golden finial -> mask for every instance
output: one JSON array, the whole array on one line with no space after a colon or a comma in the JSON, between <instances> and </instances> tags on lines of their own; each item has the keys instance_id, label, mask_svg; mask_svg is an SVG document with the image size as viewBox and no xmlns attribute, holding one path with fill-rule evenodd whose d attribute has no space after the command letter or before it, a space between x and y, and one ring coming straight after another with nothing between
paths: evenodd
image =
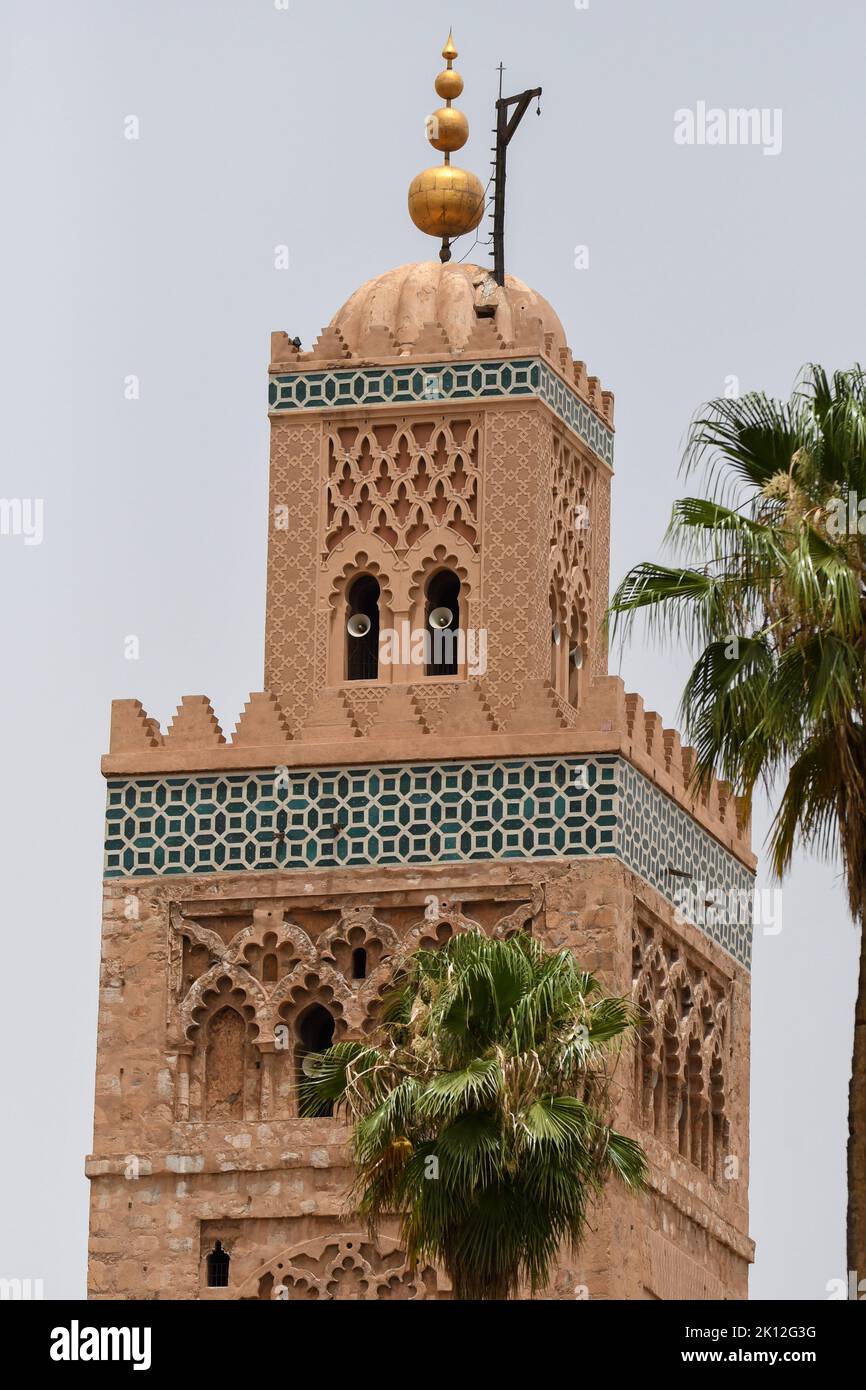
<instances>
[{"instance_id":1,"label":"golden finial","mask_svg":"<svg viewBox=\"0 0 866 1390\"><path fill-rule=\"evenodd\" d=\"M450 260L450 240L474 229L480 223L484 209L484 189L475 174L453 167L450 161L451 153L463 147L468 139L469 129L466 116L451 105L463 90L463 79L451 66L458 54L450 31L442 55L448 65L435 79L435 91L446 103L427 118L425 129L430 144L445 155L443 164L426 170L414 179L409 190L409 211L414 224L424 232L442 239L441 260Z\"/></svg>"}]
</instances>

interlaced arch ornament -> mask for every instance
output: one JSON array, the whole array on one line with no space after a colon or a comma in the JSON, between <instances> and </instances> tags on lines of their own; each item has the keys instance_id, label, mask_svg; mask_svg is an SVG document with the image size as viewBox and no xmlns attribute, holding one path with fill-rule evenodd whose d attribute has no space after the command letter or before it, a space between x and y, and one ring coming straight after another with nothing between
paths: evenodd
<instances>
[{"instance_id":1,"label":"interlaced arch ornament","mask_svg":"<svg viewBox=\"0 0 866 1390\"><path fill-rule=\"evenodd\" d=\"M447 546L437 543L421 549L418 558L413 557L414 564L409 585L409 602L414 607L422 605L431 579L440 571L447 570L455 574L460 581L461 597L465 604L473 589L472 574L474 567L474 558L468 547L458 543Z\"/></svg>"},{"instance_id":2,"label":"interlaced arch ornament","mask_svg":"<svg viewBox=\"0 0 866 1390\"><path fill-rule=\"evenodd\" d=\"M421 1264L414 1270L410 1269L404 1252L396 1240L381 1236L374 1242L367 1233L350 1231L311 1240L289 1247L261 1266L244 1281L236 1295L242 1300L297 1301L335 1300L368 1301L395 1299L414 1301L437 1298L440 1290L440 1279L432 1265Z\"/></svg>"},{"instance_id":3,"label":"interlaced arch ornament","mask_svg":"<svg viewBox=\"0 0 866 1390\"><path fill-rule=\"evenodd\" d=\"M459 931L480 930L479 923L465 914L458 902L431 896L422 915L400 938L391 926L377 918L371 905L344 907L338 920L314 939L279 908L255 908L252 923L244 925L227 940L172 905L170 917L174 950L194 948L197 973L193 979L181 956L172 972L168 1023L169 1043L185 1063L191 1058L193 1112L202 1065L200 1054L207 1045L209 1020L221 1009L232 1007L244 1021L245 1039L260 1053L262 1070L269 1075L260 1100L265 1110L287 1091L268 1070L296 1051L301 1019L314 1007L326 1010L334 1022L334 1039L368 1034L377 1024L383 1000L402 961L418 949L435 949ZM186 1097L177 1118L188 1118ZM358 970L359 951L363 959L363 971Z\"/></svg>"},{"instance_id":4,"label":"interlaced arch ornament","mask_svg":"<svg viewBox=\"0 0 866 1390\"><path fill-rule=\"evenodd\" d=\"M344 1035L349 1024L354 1021L353 996L345 981L335 970L321 964L313 970L300 974L296 972L280 981L275 990L271 1003L277 1027L281 1021L292 1027L314 1004L323 1008L333 1017L335 1024L334 1035L337 1041Z\"/></svg>"},{"instance_id":5,"label":"interlaced arch ornament","mask_svg":"<svg viewBox=\"0 0 866 1390\"><path fill-rule=\"evenodd\" d=\"M731 982L709 970L680 945L667 939L659 925L640 914L633 932L633 995L642 1019L635 1055L636 1119L662 1142L721 1185L727 1178L725 1163L730 1144L730 1119L726 1111L727 1076L730 1053Z\"/></svg>"},{"instance_id":6,"label":"interlaced arch ornament","mask_svg":"<svg viewBox=\"0 0 866 1390\"><path fill-rule=\"evenodd\" d=\"M561 628L563 650L555 686L565 699L576 694L576 682L568 680L567 669L570 652L576 645L580 649L582 665L589 662L588 642L594 592L593 575L594 517L596 468L570 445L558 430L553 436L550 524L550 577L551 608Z\"/></svg>"},{"instance_id":7,"label":"interlaced arch ornament","mask_svg":"<svg viewBox=\"0 0 866 1390\"><path fill-rule=\"evenodd\" d=\"M464 913L460 903L430 895L422 918L410 926L402 943L401 954L404 958L417 950L433 950L443 945L454 936L463 932L481 929L480 924Z\"/></svg>"},{"instance_id":8,"label":"interlaced arch ornament","mask_svg":"<svg viewBox=\"0 0 866 1390\"><path fill-rule=\"evenodd\" d=\"M336 612L345 604L347 593L356 579L363 575L369 575L378 581L380 588L380 607L389 608L393 605L393 596L390 579L387 571L372 552L359 544L347 555L342 555L340 566L333 572L328 593L328 606Z\"/></svg>"},{"instance_id":9,"label":"interlaced arch ornament","mask_svg":"<svg viewBox=\"0 0 866 1390\"><path fill-rule=\"evenodd\" d=\"M249 1025L254 1039L259 1035L260 1023L266 1004L266 996L260 983L247 971L240 967L219 962L213 966L192 985L181 1006L180 1015L182 1037L195 1042L202 1027L213 1013L228 1004L239 1012Z\"/></svg>"},{"instance_id":10,"label":"interlaced arch ornament","mask_svg":"<svg viewBox=\"0 0 866 1390\"><path fill-rule=\"evenodd\" d=\"M520 904L497 921L493 933L494 937L501 940L508 940L522 934L530 935L534 933L539 918L544 909L545 895L543 885L538 885L533 888L530 900Z\"/></svg>"},{"instance_id":11,"label":"interlaced arch ornament","mask_svg":"<svg viewBox=\"0 0 866 1390\"><path fill-rule=\"evenodd\" d=\"M393 958L399 954L401 948L399 938L389 925L376 919L371 907L349 907L342 912L340 922L319 936L317 943L320 959L341 973L351 990L366 996L374 995L390 976ZM364 951L365 972L361 977L354 972L357 951Z\"/></svg>"},{"instance_id":12,"label":"interlaced arch ornament","mask_svg":"<svg viewBox=\"0 0 866 1390\"><path fill-rule=\"evenodd\" d=\"M432 531L444 525L477 549L479 538L480 475L479 462L480 423L476 419L448 417L431 420L337 422L328 428L324 554L336 553L351 535L371 535L396 553L404 555Z\"/></svg>"},{"instance_id":13,"label":"interlaced arch ornament","mask_svg":"<svg viewBox=\"0 0 866 1390\"><path fill-rule=\"evenodd\" d=\"M225 942L219 933L184 915L177 905L172 905L170 916L173 960L168 1021L169 1046L178 1054L175 1107L176 1119L206 1118L208 1048L212 1048L210 1032L212 1018L230 1008L243 1020L243 1052L244 1118L273 1118L292 1110L295 1100L292 1070L298 1039L295 1035L300 1017L314 1004L326 1009L333 1020L336 1038L359 1025L363 1010L340 972L322 960L309 934L282 911L271 908L254 908L252 918ZM220 1064L224 1072L231 1071L231 1059L223 1055L233 1034L224 1017L219 1030ZM184 962L191 948L195 954L193 973ZM255 1067L257 1083L255 1094L247 1080ZM249 1047L258 1053L258 1062L250 1062Z\"/></svg>"}]
</instances>

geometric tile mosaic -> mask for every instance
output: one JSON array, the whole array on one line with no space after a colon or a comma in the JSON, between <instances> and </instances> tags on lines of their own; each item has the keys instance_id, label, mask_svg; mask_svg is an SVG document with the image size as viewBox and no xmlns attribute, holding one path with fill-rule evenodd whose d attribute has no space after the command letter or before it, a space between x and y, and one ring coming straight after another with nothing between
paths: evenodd
<instances>
[{"instance_id":1,"label":"geometric tile mosaic","mask_svg":"<svg viewBox=\"0 0 866 1390\"><path fill-rule=\"evenodd\" d=\"M683 882L699 883L734 904L723 921L717 913L705 931L746 967L750 959L752 874L624 758L600 755L309 769L111 778L107 790L105 876L111 878L388 865L426 865L514 859L538 860L614 855L674 904L681 902Z\"/></svg>"},{"instance_id":2,"label":"geometric tile mosaic","mask_svg":"<svg viewBox=\"0 0 866 1390\"><path fill-rule=\"evenodd\" d=\"M286 373L271 378L269 386L269 412L277 413L389 404L421 404L426 402L486 398L521 398L533 396L543 400L576 435L601 458L612 465L614 433L542 358L480 362L466 361L385 367L345 368L318 372Z\"/></svg>"}]
</instances>

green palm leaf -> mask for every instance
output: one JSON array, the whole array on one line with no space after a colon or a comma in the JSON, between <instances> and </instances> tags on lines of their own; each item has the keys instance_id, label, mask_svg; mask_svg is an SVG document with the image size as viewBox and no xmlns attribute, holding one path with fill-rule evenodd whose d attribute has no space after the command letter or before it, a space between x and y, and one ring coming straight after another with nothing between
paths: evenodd
<instances>
[{"instance_id":1,"label":"green palm leaf","mask_svg":"<svg viewBox=\"0 0 866 1390\"><path fill-rule=\"evenodd\" d=\"M405 965L373 1046L345 1042L330 1048L309 1071L310 1113L315 1113L315 1094L346 1110L354 1122L353 1144L357 1175L352 1200L374 1233L382 1221L397 1216L408 1259L440 1261L449 1272L456 1298L506 1298L525 1282L539 1290L547 1281L561 1244L581 1242L592 1205L611 1176L637 1191L644 1181L645 1165L639 1146L612 1131L607 1061L634 1028L634 1013L628 1001L606 997L594 976L580 969L569 951L550 952L525 933L502 942L472 930L458 934L438 951L416 953Z\"/></svg>"},{"instance_id":2,"label":"green palm leaf","mask_svg":"<svg viewBox=\"0 0 866 1390\"><path fill-rule=\"evenodd\" d=\"M683 462L684 474L705 469L705 495L676 502L666 538L682 568L644 561L625 575L610 604L609 625L624 636L640 615L655 637L688 641L696 657L681 700L685 730L696 751L694 784L705 786L717 768L748 802L759 783L780 797L769 838L776 873L786 872L798 842L842 860L851 911L863 929L866 912L866 536L866 405L866 375L860 366L831 374L815 364L806 368L788 403L771 400L762 393L712 402L693 420ZM849 1269L866 1266L866 1117L862 1086L852 1084L849 1120ZM854 1077L866 1076L866 953L864 949L856 1017ZM627 1182L628 1146L614 1142L611 1160Z\"/></svg>"}]
</instances>

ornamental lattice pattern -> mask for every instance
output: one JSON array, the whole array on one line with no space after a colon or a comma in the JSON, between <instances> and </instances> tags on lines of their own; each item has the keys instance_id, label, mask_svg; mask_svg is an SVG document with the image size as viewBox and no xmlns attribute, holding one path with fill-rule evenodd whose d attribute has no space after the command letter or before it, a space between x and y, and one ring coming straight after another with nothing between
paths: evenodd
<instances>
[{"instance_id":1,"label":"ornamental lattice pattern","mask_svg":"<svg viewBox=\"0 0 866 1390\"><path fill-rule=\"evenodd\" d=\"M611 499L611 476L598 469L594 482L594 502L592 515L593 541L593 603L589 637L591 658L590 671L593 678L606 676L608 671L608 639L603 624L609 600Z\"/></svg>"},{"instance_id":2,"label":"ornamental lattice pattern","mask_svg":"<svg viewBox=\"0 0 866 1390\"><path fill-rule=\"evenodd\" d=\"M220 917L175 903L170 905L169 984L167 1026L169 1050L180 1058L175 1077L174 1118L178 1121L266 1121L297 1117L300 1069L305 1051L305 1022L312 1013L327 1018L329 1041L363 1037L376 1030L385 998L404 963L419 949L435 949L460 932L483 930L480 922L465 914L460 903L431 895L419 919L398 930L376 916L373 906L344 907L332 925L326 913L311 933L283 909L246 900L242 911ZM502 906L492 934L502 940L534 923L541 904L540 894L515 906Z\"/></svg>"},{"instance_id":3,"label":"ornamental lattice pattern","mask_svg":"<svg viewBox=\"0 0 866 1390\"><path fill-rule=\"evenodd\" d=\"M327 430L327 466L324 553L329 554L351 536L373 534L391 551L409 552L430 532L446 526L477 550L479 546L480 489L478 421L454 418L443 421L415 420L404 423L332 421Z\"/></svg>"},{"instance_id":4,"label":"ornamental lattice pattern","mask_svg":"<svg viewBox=\"0 0 866 1390\"><path fill-rule=\"evenodd\" d=\"M308 632L312 615L316 612L318 567L316 561L319 512L319 473L323 431L319 420L280 419L272 421L266 637L266 685L278 698L293 728L308 708L316 677L316 641L297 641L298 632Z\"/></svg>"},{"instance_id":5,"label":"ornamental lattice pattern","mask_svg":"<svg viewBox=\"0 0 866 1390\"><path fill-rule=\"evenodd\" d=\"M487 416L484 449L485 489L484 549L482 612L479 623L491 633L491 654L486 693L495 718L504 725L526 685L549 675L548 569L549 565L549 485L552 449L552 423L538 409L522 411L490 411Z\"/></svg>"},{"instance_id":6,"label":"ornamental lattice pattern","mask_svg":"<svg viewBox=\"0 0 866 1390\"><path fill-rule=\"evenodd\" d=\"M364 1232L345 1232L303 1243L280 1253L258 1269L239 1290L238 1298L280 1301L353 1300L424 1300L437 1298L438 1278L434 1268L422 1262L414 1270L409 1267L405 1253L395 1241L380 1237L375 1243Z\"/></svg>"},{"instance_id":7,"label":"ornamental lattice pattern","mask_svg":"<svg viewBox=\"0 0 866 1390\"><path fill-rule=\"evenodd\" d=\"M553 441L550 534L550 581L552 604L555 620L563 626L570 643L579 645L586 652L593 598L593 526L595 491L595 466L580 456L559 431L554 431Z\"/></svg>"},{"instance_id":8,"label":"ornamental lattice pattern","mask_svg":"<svg viewBox=\"0 0 866 1390\"><path fill-rule=\"evenodd\" d=\"M614 855L691 917L683 884L696 884L720 905L698 925L744 965L750 964L753 878L748 869L623 758L593 756L287 771L278 785L273 772L225 773L109 780L105 870L107 878L228 872L459 863Z\"/></svg>"}]
</instances>

